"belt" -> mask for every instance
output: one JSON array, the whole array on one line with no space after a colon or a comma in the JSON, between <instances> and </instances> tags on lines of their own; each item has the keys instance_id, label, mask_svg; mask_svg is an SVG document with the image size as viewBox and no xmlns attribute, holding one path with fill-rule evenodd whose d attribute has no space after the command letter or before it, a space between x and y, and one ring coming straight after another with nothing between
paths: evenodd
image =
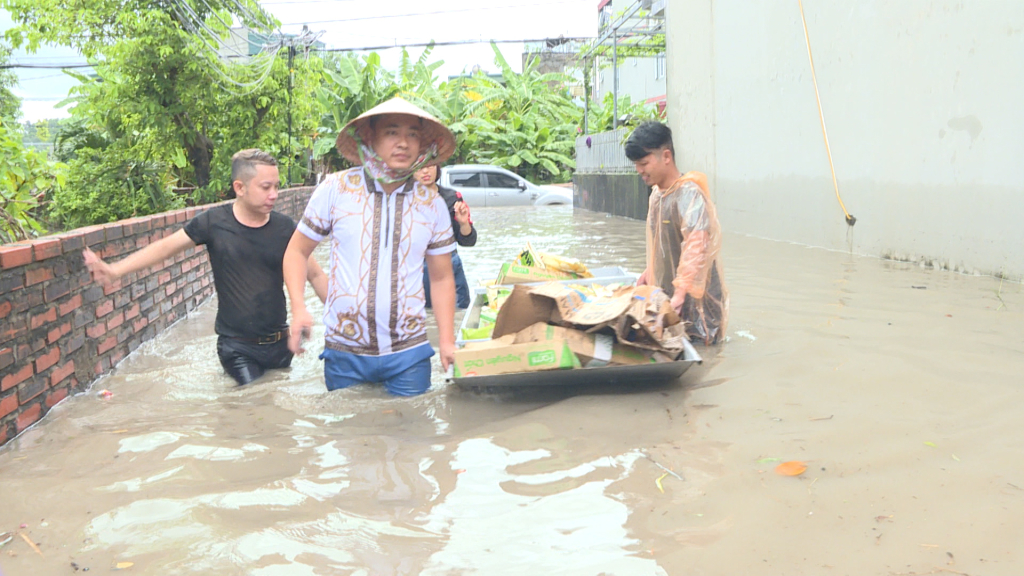
<instances>
[{"instance_id":1,"label":"belt","mask_svg":"<svg viewBox=\"0 0 1024 576\"><path fill-rule=\"evenodd\" d=\"M254 343L260 345L274 344L289 337L289 332L287 329L269 335L261 336L254 338L248 338L236 337L231 339L249 343Z\"/></svg>"}]
</instances>

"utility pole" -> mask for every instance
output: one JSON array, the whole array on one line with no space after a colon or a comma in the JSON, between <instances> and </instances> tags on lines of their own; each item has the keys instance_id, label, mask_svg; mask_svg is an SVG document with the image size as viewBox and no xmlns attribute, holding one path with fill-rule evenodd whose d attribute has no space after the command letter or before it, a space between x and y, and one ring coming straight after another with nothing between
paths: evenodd
<instances>
[{"instance_id":1,"label":"utility pole","mask_svg":"<svg viewBox=\"0 0 1024 576\"><path fill-rule=\"evenodd\" d=\"M618 126L618 91L619 87L618 68L618 56L617 49L618 29L617 27L613 29L613 107L612 130L616 129Z\"/></svg>"},{"instance_id":2,"label":"utility pole","mask_svg":"<svg viewBox=\"0 0 1024 576\"><path fill-rule=\"evenodd\" d=\"M294 41L290 39L288 47L288 70L289 74L288 89L288 112L287 125L288 129L286 149L287 153L287 163L286 168L287 172L286 179L286 185L290 185L291 181L292 151L292 97L294 73L293 67L296 51Z\"/></svg>"}]
</instances>

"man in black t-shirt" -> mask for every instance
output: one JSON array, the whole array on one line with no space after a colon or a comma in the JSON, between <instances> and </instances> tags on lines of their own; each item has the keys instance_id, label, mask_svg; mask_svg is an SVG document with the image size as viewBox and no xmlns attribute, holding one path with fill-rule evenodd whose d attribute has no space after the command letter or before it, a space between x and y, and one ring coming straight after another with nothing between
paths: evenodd
<instances>
[{"instance_id":1,"label":"man in black t-shirt","mask_svg":"<svg viewBox=\"0 0 1024 576\"><path fill-rule=\"evenodd\" d=\"M112 264L107 264L88 249L84 251L85 262L96 280L107 286L125 275L154 265L182 251L200 245L207 246L219 303L214 331L218 334L217 350L222 366L240 384L248 384L263 375L267 369L288 367L293 357L287 346L288 336L287 312L283 287L282 261L287 246L295 229L294 221L273 209L278 194L279 176L276 160L264 151L252 149L239 152L232 158L232 180L236 199L233 203L216 206L196 216L182 229ZM314 258L309 257L307 278L322 302L326 299L328 279Z\"/></svg>"}]
</instances>

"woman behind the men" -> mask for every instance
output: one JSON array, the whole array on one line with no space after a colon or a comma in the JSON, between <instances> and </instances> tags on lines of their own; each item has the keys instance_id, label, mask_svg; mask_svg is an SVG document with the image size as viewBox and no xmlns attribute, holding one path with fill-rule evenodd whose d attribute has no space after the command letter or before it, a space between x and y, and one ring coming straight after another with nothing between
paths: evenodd
<instances>
[{"instance_id":1,"label":"woman behind the men","mask_svg":"<svg viewBox=\"0 0 1024 576\"><path fill-rule=\"evenodd\" d=\"M453 230L458 246L473 247L477 240L477 231L473 225L468 207L458 191L438 185L439 167L433 164L420 170L415 175L416 179L429 189L438 193L446 203L451 217ZM457 251L452 253L453 272L455 276L457 297L456 302L458 308L463 309L468 308L471 302L469 288L461 259ZM427 308L431 307L430 286L428 272L425 265L424 270L424 289Z\"/></svg>"}]
</instances>

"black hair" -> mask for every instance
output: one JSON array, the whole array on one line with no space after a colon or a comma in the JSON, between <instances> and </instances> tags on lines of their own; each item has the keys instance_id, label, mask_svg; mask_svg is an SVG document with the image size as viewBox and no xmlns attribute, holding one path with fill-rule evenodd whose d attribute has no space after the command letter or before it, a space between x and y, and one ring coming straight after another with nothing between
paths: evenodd
<instances>
[{"instance_id":1,"label":"black hair","mask_svg":"<svg viewBox=\"0 0 1024 576\"><path fill-rule=\"evenodd\" d=\"M648 121L637 127L628 138L624 147L627 158L632 161L639 161L649 154L663 148L667 148L671 152L674 160L675 156L671 130L667 125L654 121Z\"/></svg>"}]
</instances>

